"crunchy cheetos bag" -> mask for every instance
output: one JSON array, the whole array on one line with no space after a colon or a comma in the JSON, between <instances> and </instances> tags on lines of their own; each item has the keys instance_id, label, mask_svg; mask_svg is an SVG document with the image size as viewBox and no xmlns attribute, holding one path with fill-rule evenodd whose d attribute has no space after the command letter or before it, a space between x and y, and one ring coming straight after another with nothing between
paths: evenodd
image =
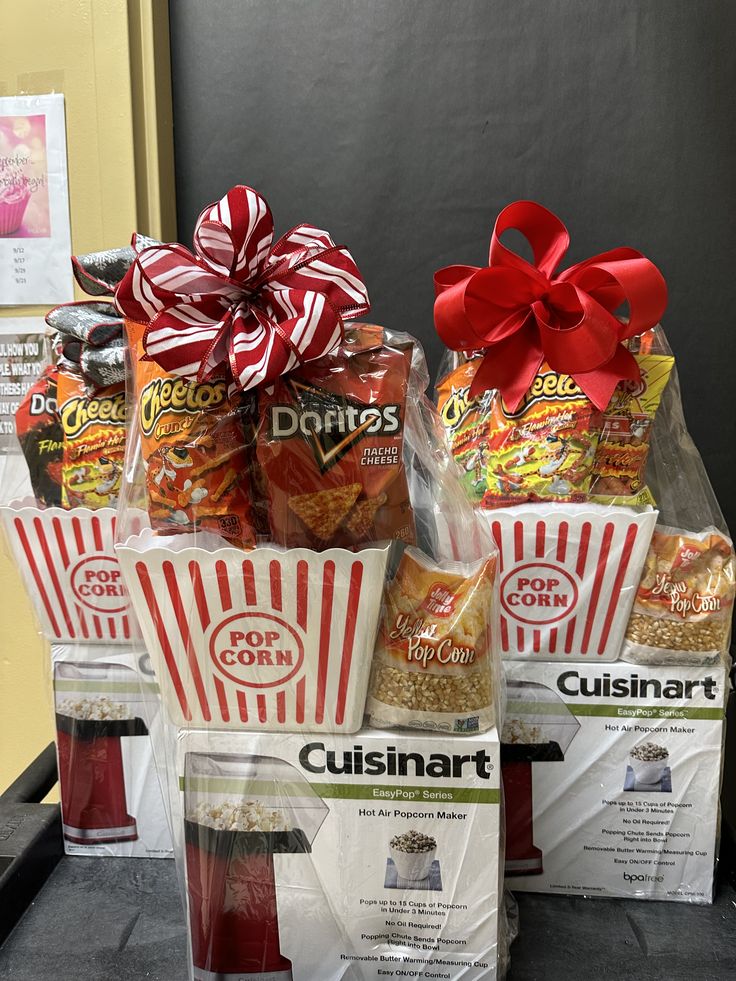
<instances>
[{"instance_id":1,"label":"crunchy cheetos bag","mask_svg":"<svg viewBox=\"0 0 736 981\"><path fill-rule=\"evenodd\" d=\"M214 532L237 546L252 547L255 543L250 497L249 464L239 402L229 396L227 381L221 380L199 383L165 373L155 362L143 360L142 338L144 329L143 325L127 322L126 327L135 364L136 399L150 521L153 528L166 533L187 532L198 530Z\"/></svg>"}]
</instances>

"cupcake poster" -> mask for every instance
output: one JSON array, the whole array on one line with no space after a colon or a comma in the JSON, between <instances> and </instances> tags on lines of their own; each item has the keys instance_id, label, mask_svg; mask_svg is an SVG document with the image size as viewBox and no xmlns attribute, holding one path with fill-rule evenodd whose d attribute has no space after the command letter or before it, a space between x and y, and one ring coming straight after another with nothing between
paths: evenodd
<instances>
[{"instance_id":1,"label":"cupcake poster","mask_svg":"<svg viewBox=\"0 0 736 981\"><path fill-rule=\"evenodd\" d=\"M0 305L50 304L72 300L73 293L69 261L71 250L68 193L67 162L63 94L0 98Z\"/></svg>"},{"instance_id":2,"label":"cupcake poster","mask_svg":"<svg viewBox=\"0 0 736 981\"><path fill-rule=\"evenodd\" d=\"M0 238L26 238L33 237L48 238L51 234L49 208L45 115L6 116L0 117Z\"/></svg>"}]
</instances>

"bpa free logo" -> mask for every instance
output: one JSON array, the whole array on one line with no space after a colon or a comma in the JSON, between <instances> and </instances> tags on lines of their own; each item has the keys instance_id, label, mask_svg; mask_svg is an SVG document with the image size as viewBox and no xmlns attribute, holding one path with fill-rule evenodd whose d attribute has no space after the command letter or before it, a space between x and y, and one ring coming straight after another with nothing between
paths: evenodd
<instances>
[{"instance_id":1,"label":"bpa free logo","mask_svg":"<svg viewBox=\"0 0 736 981\"><path fill-rule=\"evenodd\" d=\"M626 882L631 883L643 883L647 882L652 883L661 883L665 880L663 875L652 875L644 873L640 874L635 874L623 872L623 877Z\"/></svg>"}]
</instances>

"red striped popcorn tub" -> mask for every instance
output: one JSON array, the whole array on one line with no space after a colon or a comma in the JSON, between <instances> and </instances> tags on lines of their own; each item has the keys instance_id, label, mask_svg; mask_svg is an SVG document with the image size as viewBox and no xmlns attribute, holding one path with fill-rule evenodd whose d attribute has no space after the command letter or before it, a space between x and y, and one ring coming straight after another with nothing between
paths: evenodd
<instances>
[{"instance_id":1,"label":"red striped popcorn tub","mask_svg":"<svg viewBox=\"0 0 736 981\"><path fill-rule=\"evenodd\" d=\"M128 644L141 638L114 548L116 512L113 508L66 510L54 507L43 509L23 501L0 507L0 517L8 543L40 622L44 637L53 642L71 642Z\"/></svg>"},{"instance_id":2,"label":"red striped popcorn tub","mask_svg":"<svg viewBox=\"0 0 736 981\"><path fill-rule=\"evenodd\" d=\"M198 540L186 535L161 541L148 531L117 546L117 553L169 713L176 724L252 730L355 732L361 727L389 548L367 548L360 551L258 548L247 552L228 546L211 551L190 543Z\"/></svg>"},{"instance_id":3,"label":"red striped popcorn tub","mask_svg":"<svg viewBox=\"0 0 736 981\"><path fill-rule=\"evenodd\" d=\"M586 660L612 661L618 658L658 511L588 504L560 504L548 505L522 505L486 512L493 539L500 551L501 647L503 657L577 661Z\"/></svg>"}]
</instances>

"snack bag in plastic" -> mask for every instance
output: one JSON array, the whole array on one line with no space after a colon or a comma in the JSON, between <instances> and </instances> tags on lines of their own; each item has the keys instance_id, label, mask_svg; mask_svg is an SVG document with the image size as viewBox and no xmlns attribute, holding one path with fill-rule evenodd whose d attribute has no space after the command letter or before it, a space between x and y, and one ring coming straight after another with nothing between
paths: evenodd
<instances>
[{"instance_id":1,"label":"snack bag in plastic","mask_svg":"<svg viewBox=\"0 0 736 981\"><path fill-rule=\"evenodd\" d=\"M569 376L556 373L545 364L541 368L520 406L513 413L507 408L498 392L490 390L470 400L469 389L481 360L475 359L461 364L438 383L438 409L446 429L452 453L464 473L463 482L471 498L487 509L530 501L559 500L578 502L587 500L601 427L601 415Z\"/></svg>"},{"instance_id":2,"label":"snack bag in plastic","mask_svg":"<svg viewBox=\"0 0 736 981\"><path fill-rule=\"evenodd\" d=\"M276 544L288 547L308 547L320 550L330 547L357 547L364 543L396 539L412 544L416 533L403 462L405 411L413 345L404 339L386 339L382 328L372 325L352 324L337 352L278 379L268 390L259 392L257 456L267 494L271 535Z\"/></svg>"},{"instance_id":3,"label":"snack bag in plastic","mask_svg":"<svg viewBox=\"0 0 736 981\"><path fill-rule=\"evenodd\" d=\"M49 507L62 505L62 465L64 445L64 436L57 405L58 369L55 365L50 365L27 391L15 414L15 427L19 442L28 467L32 490L39 505Z\"/></svg>"},{"instance_id":4,"label":"snack bag in plastic","mask_svg":"<svg viewBox=\"0 0 736 981\"><path fill-rule=\"evenodd\" d=\"M489 390L474 398L469 397L469 389L480 361L470 360L459 365L440 380L437 386L437 404L451 452L462 473L461 481L470 500L479 505L482 501L487 487L486 478L486 461L488 453L489 419L495 394Z\"/></svg>"},{"instance_id":5,"label":"snack bag in plastic","mask_svg":"<svg viewBox=\"0 0 736 981\"><path fill-rule=\"evenodd\" d=\"M616 497L634 498L626 503L653 504L654 500L645 483L645 471L649 450L651 433L657 410L674 365L674 357L669 353L658 353L658 350L668 349L660 327L642 338L642 349L635 354L642 376L638 382L620 382L604 414L602 429L593 468L593 478L590 490L592 498L604 503Z\"/></svg>"},{"instance_id":6,"label":"snack bag in plastic","mask_svg":"<svg viewBox=\"0 0 736 981\"><path fill-rule=\"evenodd\" d=\"M713 527L699 533L658 526L653 535L626 634L625 653L633 654L640 660L676 662L686 660L716 660L728 647L736 584L736 561L731 541Z\"/></svg>"},{"instance_id":7,"label":"snack bag in plastic","mask_svg":"<svg viewBox=\"0 0 736 981\"><path fill-rule=\"evenodd\" d=\"M249 463L238 400L229 396L227 381L219 380L199 383L165 373L155 362L143 360L141 342L144 327L128 322L127 329L134 356L138 418L151 524L154 529L170 533L199 530L215 532L238 546L249 547L255 544L248 477Z\"/></svg>"},{"instance_id":8,"label":"snack bag in plastic","mask_svg":"<svg viewBox=\"0 0 736 981\"><path fill-rule=\"evenodd\" d=\"M82 376L61 370L58 376L58 409L64 437L62 472L62 507L69 508L80 506L92 509L115 506L120 488L125 450L126 428L125 384L114 385L89 395Z\"/></svg>"},{"instance_id":9,"label":"snack bag in plastic","mask_svg":"<svg viewBox=\"0 0 736 981\"><path fill-rule=\"evenodd\" d=\"M395 577L386 589L385 609L378 635L368 706L372 725L379 728L397 726L434 729L463 734L484 731L494 723L494 683L491 624L494 618L496 563L495 556L473 563L445 562L435 563L416 548L408 548L404 552Z\"/></svg>"}]
</instances>

